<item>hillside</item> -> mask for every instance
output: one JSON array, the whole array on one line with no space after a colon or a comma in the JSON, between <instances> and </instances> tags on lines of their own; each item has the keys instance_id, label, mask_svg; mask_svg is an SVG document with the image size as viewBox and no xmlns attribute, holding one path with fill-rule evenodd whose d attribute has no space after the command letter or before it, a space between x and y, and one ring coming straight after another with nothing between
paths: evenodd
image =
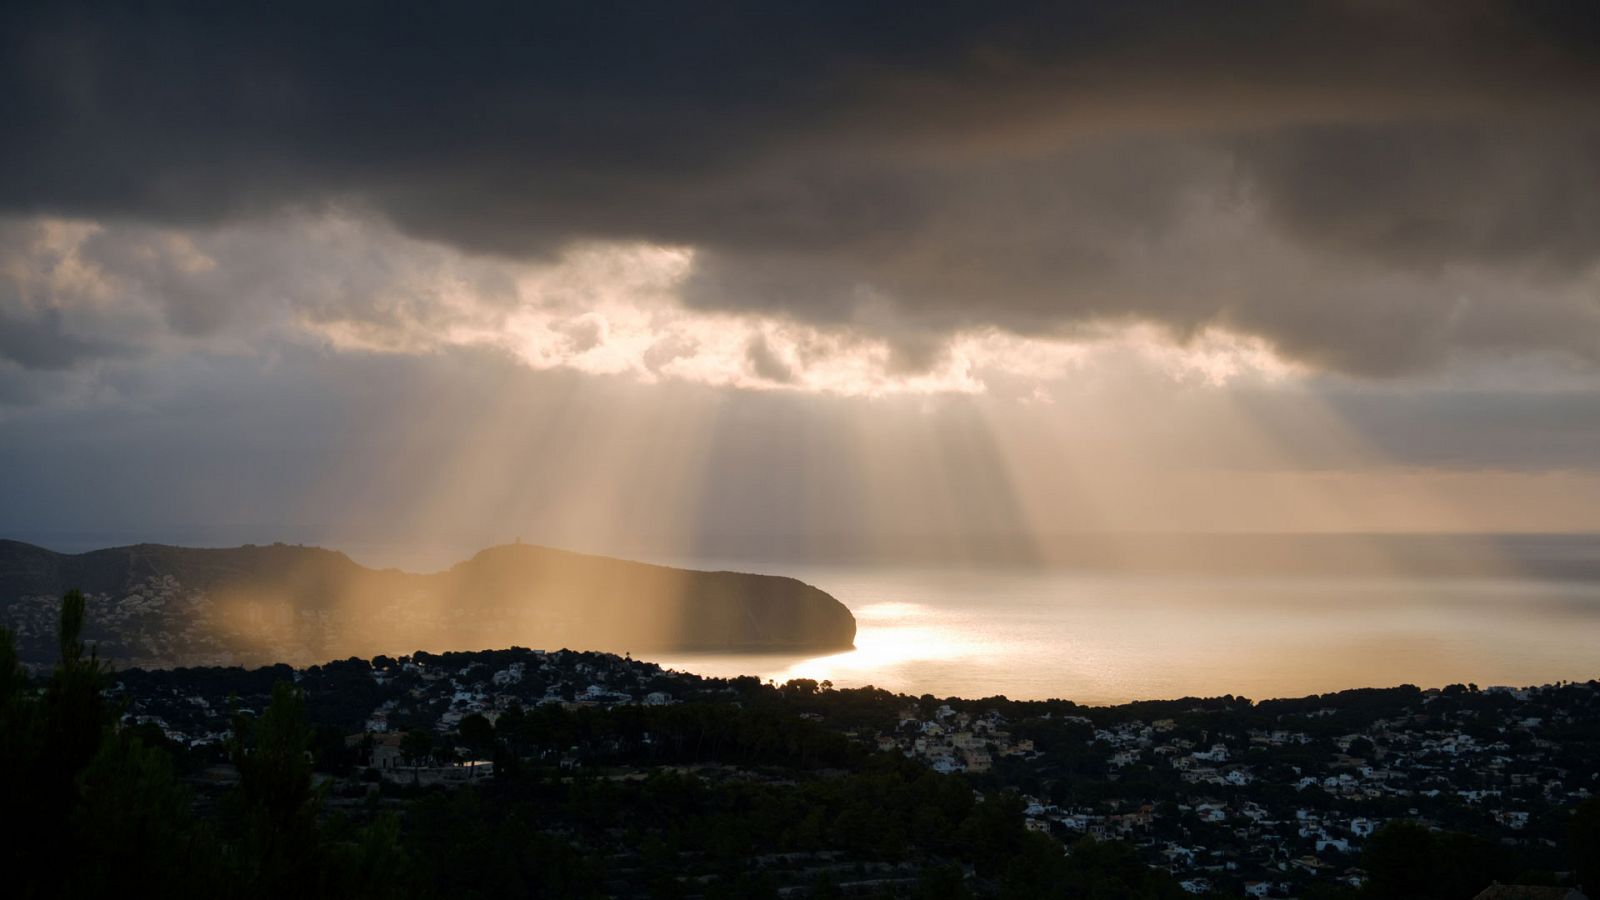
<instances>
[{"instance_id":1,"label":"hillside","mask_svg":"<svg viewBox=\"0 0 1600 900\"><path fill-rule=\"evenodd\" d=\"M38 665L54 660L54 615L62 592L76 587L88 594L92 612L87 637L121 665L155 666L257 664L428 650L433 652L483 646L565 647L637 652L690 650L803 651L844 649L852 645L856 623L847 609L827 593L791 578L728 572L691 571L523 545L490 548L444 572L425 574L369 569L336 551L280 544L219 549L198 549L145 544L70 555L15 541L0 541L0 622L16 630L24 660Z\"/></svg>"}]
</instances>

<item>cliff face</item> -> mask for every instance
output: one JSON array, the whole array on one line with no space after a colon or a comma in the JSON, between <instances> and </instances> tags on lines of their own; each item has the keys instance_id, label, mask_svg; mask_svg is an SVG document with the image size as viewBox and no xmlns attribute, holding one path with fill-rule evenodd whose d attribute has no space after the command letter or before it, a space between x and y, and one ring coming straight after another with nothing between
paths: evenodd
<instances>
[{"instance_id":1,"label":"cliff face","mask_svg":"<svg viewBox=\"0 0 1600 900\"><path fill-rule=\"evenodd\" d=\"M729 572L706 572L671 568L523 545L492 548L436 577L428 593L464 605L489 606L505 616L542 620L562 644L605 649L843 649L853 645L856 623L847 608L825 592L791 578Z\"/></svg>"},{"instance_id":2,"label":"cliff face","mask_svg":"<svg viewBox=\"0 0 1600 900\"><path fill-rule=\"evenodd\" d=\"M510 646L630 651L723 650L821 651L849 648L854 641L855 621L847 609L827 593L793 579L742 573L690 571L522 545L491 548L443 573L421 574L369 569L334 551L286 545L209 549L140 545L67 555L16 542L0 541L0 622L17 632L25 661L42 664L53 660L56 605L62 592L77 587L90 596L88 638L124 666L291 663L347 656Z\"/></svg>"}]
</instances>

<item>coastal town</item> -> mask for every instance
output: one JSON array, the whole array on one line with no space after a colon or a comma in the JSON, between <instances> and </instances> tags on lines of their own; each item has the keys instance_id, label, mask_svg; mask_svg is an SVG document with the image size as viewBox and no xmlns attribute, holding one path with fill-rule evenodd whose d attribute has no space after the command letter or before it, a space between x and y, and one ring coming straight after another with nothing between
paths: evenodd
<instances>
[{"instance_id":1,"label":"coastal town","mask_svg":"<svg viewBox=\"0 0 1600 900\"><path fill-rule=\"evenodd\" d=\"M1600 900L1600 0L1057 0L1053 2L433 2L2 0L0 10L0 807L0 900L804 900Z\"/></svg>"},{"instance_id":2,"label":"coastal town","mask_svg":"<svg viewBox=\"0 0 1600 900\"><path fill-rule=\"evenodd\" d=\"M333 610L293 609L284 604L220 602L212 593L185 584L173 574L154 574L134 579L117 591L88 594L95 611L85 635L107 656L127 666L149 667L259 665L276 661L307 665L319 659L317 650L335 644L360 628L360 622ZM53 593L34 593L17 596L4 606L5 625L13 631L23 659L39 669L47 669L53 657L60 596ZM382 611L392 619L414 629L447 628L453 624L442 614L430 615L396 603L394 609Z\"/></svg>"},{"instance_id":3,"label":"coastal town","mask_svg":"<svg viewBox=\"0 0 1600 900\"><path fill-rule=\"evenodd\" d=\"M1532 848L1555 846L1561 810L1590 798L1600 785L1593 748L1596 685L1574 687L1465 689L1419 692L1384 715L1369 718L1346 707L1340 694L1328 705L1276 716L1263 728L1234 722L1240 704L1192 708L1161 718L1106 721L1103 714L1063 715L1059 720L1078 732L1098 773L1096 803L1026 796L1029 828L1067 837L1132 841L1152 864L1172 870L1186 890L1200 895L1226 884L1252 896L1290 896L1308 880L1332 880L1359 887L1365 875L1356 863L1364 841L1389 820L1417 820L1495 837L1498 843ZM992 709L976 716L942 703L929 717L907 708L897 733L880 737L879 744L913 755L942 771L991 772L997 756L1020 781L1040 782L1029 766L1048 772L1051 754L1008 732L1006 720Z\"/></svg>"},{"instance_id":4,"label":"coastal town","mask_svg":"<svg viewBox=\"0 0 1600 900\"><path fill-rule=\"evenodd\" d=\"M905 758L949 777L964 779L977 797L1018 796L1027 829L1059 840L1065 851L1084 839L1126 843L1149 865L1168 872L1192 895L1299 897L1310 885L1361 886L1363 846L1388 823L1402 821L1475 836L1552 874L1564 870L1561 846L1570 809L1600 792L1600 682L1521 688L1457 685L1429 690L1407 687L1258 702L1230 697L1087 707L1067 702L915 698L872 689L836 689L826 682L706 678L611 654L515 649L346 660L308 668L129 670L117 674L113 688L126 726L158 731L192 758L192 768L222 778L231 717L256 713L275 680L291 680L304 691L312 723L319 728L318 767L358 788L357 794L466 784L494 777L496 763L508 764L505 735L531 734L508 762L600 777L642 777L653 736L648 730L632 737L624 726L571 728L570 723L654 708L774 713L845 740L856 752ZM701 778L785 781L794 773L730 761L686 769ZM528 725L541 711L562 718L541 730Z\"/></svg>"}]
</instances>

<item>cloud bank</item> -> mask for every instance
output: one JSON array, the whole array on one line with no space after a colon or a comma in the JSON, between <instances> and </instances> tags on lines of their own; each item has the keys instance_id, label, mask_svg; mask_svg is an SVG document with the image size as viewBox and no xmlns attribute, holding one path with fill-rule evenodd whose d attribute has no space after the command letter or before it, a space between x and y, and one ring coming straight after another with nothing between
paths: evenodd
<instances>
[{"instance_id":1,"label":"cloud bank","mask_svg":"<svg viewBox=\"0 0 1600 900\"><path fill-rule=\"evenodd\" d=\"M748 311L718 312L686 308L680 300L696 266L694 251L641 244L574 244L556 258L523 263L468 255L447 246L411 238L366 217L278 215L201 229L49 218L0 221L0 406L142 388L140 372L186 356L232 357L270 368L275 359L306 352L425 356L462 350L493 355L531 368L756 390L860 396L983 392L1008 380L1010 395L1025 395L1041 382L1093 367L1138 364L1176 382L1221 383L1243 375L1271 380L1292 372L1262 342L1218 330L1195 336L1181 349L1150 327L1086 330L1074 341L1039 341L989 327L946 334L911 362L893 340L872 332Z\"/></svg>"},{"instance_id":2,"label":"cloud bank","mask_svg":"<svg viewBox=\"0 0 1600 900\"><path fill-rule=\"evenodd\" d=\"M131 352L150 328L183 339L256 341L288 321L356 346L522 334L512 352L643 371L724 367L726 384L805 385L840 346L871 346L872 376L960 386L960 342L973 335L1075 338L1135 322L1182 340L1223 332L1257 338L1298 365L1375 377L1417 372L1464 357L1541 354L1600 361L1600 10L1578 3L1350 3L766 4L727 8L554 3L430 9L283 3L249 9L201 4L9 4L0 16L0 209L10 216L7 293L0 296L0 355L37 380ZM643 254L641 292L665 297L631 327L591 295L527 304L528 271L560 272L595 246ZM389 230L403 256L358 253L356 232ZM753 323L712 349L696 326L722 317ZM68 259L39 287L39 255L70 244L93 265ZM287 215L314 222L313 241L268 238ZM346 259L331 269L303 256L317 242ZM99 293L91 272L114 273L120 294ZM34 232L99 227L91 237Z\"/></svg>"}]
</instances>

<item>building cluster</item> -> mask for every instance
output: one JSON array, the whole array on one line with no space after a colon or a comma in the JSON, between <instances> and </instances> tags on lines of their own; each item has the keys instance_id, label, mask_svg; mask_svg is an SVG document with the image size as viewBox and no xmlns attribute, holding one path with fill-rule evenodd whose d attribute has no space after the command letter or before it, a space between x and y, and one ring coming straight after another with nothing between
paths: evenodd
<instances>
[{"instance_id":1,"label":"building cluster","mask_svg":"<svg viewBox=\"0 0 1600 900\"><path fill-rule=\"evenodd\" d=\"M90 594L87 598L93 612L86 622L84 638L96 645L102 658L114 659L123 666L155 666L181 664L196 666L235 665L240 659L239 648L230 639L213 602L204 592L187 589L169 574L133 581L125 592L117 595ZM14 633L21 658L34 661L55 660L57 653L57 633L62 602L59 593L23 596L6 605L4 625ZM52 663L36 662L34 668L47 669ZM265 648L269 652L288 648Z\"/></svg>"},{"instance_id":2,"label":"building cluster","mask_svg":"<svg viewBox=\"0 0 1600 900\"><path fill-rule=\"evenodd\" d=\"M555 703L569 710L634 704L657 706L677 703L684 694L717 694L726 689L707 686L695 676L663 670L655 664L602 653L516 649L508 650L356 659L292 670L282 666L250 673L238 669L190 670L181 678L169 672L133 670L118 674L110 692L126 700L124 722L154 724L174 741L194 748L226 739L232 713L255 714L275 679L286 673L317 699L334 707L331 712L355 734L382 735L422 729L438 734L454 732L465 718L478 713L491 723L512 706L528 709Z\"/></svg>"},{"instance_id":3,"label":"building cluster","mask_svg":"<svg viewBox=\"0 0 1600 900\"><path fill-rule=\"evenodd\" d=\"M379 734L390 732L393 717L414 726L420 713L437 733L453 732L465 717L478 713L492 723L510 707L528 708L557 703L567 709L600 708L632 704L656 706L678 702L672 691L659 688L671 687L673 680L655 666L609 655L566 651L511 651L521 657L498 667L492 662L467 661L454 657L481 657L490 654L450 654L444 657L385 659L369 673L376 684L406 684L404 692L378 705L366 719L365 732Z\"/></svg>"},{"instance_id":4,"label":"building cluster","mask_svg":"<svg viewBox=\"0 0 1600 900\"><path fill-rule=\"evenodd\" d=\"M879 735L876 740L880 750L900 752L920 760L940 773L970 772L976 774L990 772L996 757L1025 757L1033 753L1033 741L1025 738L1014 738L1005 728L1005 719L997 711L989 710L977 715L953 709L949 704L939 705L931 716L924 718L915 706L907 706L899 712L899 725L896 731Z\"/></svg>"},{"instance_id":5,"label":"building cluster","mask_svg":"<svg viewBox=\"0 0 1600 900\"><path fill-rule=\"evenodd\" d=\"M125 671L116 680L127 721L158 726L171 740L197 747L226 740L231 714L259 711L272 682L289 674L307 691L314 719L335 725L366 749L363 763L396 780L462 785L492 771L458 742L475 714L493 724L510 710L557 705L569 710L692 702L772 704L884 752L904 754L941 773L963 773L980 792L1012 790L1022 794L1027 827L1069 843L1087 837L1131 842L1151 865L1170 870L1190 892L1294 897L1311 882L1359 884L1362 846L1388 821L1407 819L1537 850L1560 842L1565 811L1600 790L1600 683L1542 687L1351 692L1297 701L1191 701L1092 708L1063 703L981 702L814 689L790 692L665 670L654 664L596 652L510 650L345 660L302 669ZM421 731L447 750L425 768L406 751L404 735ZM576 748L560 765L583 765Z\"/></svg>"},{"instance_id":6,"label":"building cluster","mask_svg":"<svg viewBox=\"0 0 1600 900\"><path fill-rule=\"evenodd\" d=\"M1364 842L1387 821L1400 818L1486 835L1508 845L1559 842L1563 811L1600 790L1600 686L1592 683L1527 689L1499 688L1414 692L1410 701L1373 713L1329 706L1277 714L1269 724L1242 710L1197 708L1151 720L1119 716L1112 710L1085 710L1086 715L1046 713L1033 722L1007 722L996 709L958 711L945 704L928 716L913 708L902 715L897 729L878 735L879 747L899 750L943 771L981 772L1033 790L1065 781L1078 787L1076 802L1027 795L1028 827L1070 840L1083 836L1131 841L1150 862L1171 870L1191 893L1206 894L1225 882L1251 896L1291 896L1310 879L1360 885L1359 855ZM1039 742L1013 737L1037 729L1047 719L1053 734L1072 734L1071 741ZM1051 780L1069 760L1075 773L1070 779Z\"/></svg>"},{"instance_id":7,"label":"building cluster","mask_svg":"<svg viewBox=\"0 0 1600 900\"><path fill-rule=\"evenodd\" d=\"M372 653L426 644L443 634L469 640L495 630L495 621L544 622L528 610L485 605L471 609L417 602L408 596L332 605L304 605L273 596L270 590L215 593L166 574L132 577L118 592L85 592L88 610L82 638L120 668L152 668L318 664L336 652ZM61 607L60 593L22 595L0 607L0 625L14 632L22 661L34 671L48 671L58 656L57 632Z\"/></svg>"}]
</instances>

